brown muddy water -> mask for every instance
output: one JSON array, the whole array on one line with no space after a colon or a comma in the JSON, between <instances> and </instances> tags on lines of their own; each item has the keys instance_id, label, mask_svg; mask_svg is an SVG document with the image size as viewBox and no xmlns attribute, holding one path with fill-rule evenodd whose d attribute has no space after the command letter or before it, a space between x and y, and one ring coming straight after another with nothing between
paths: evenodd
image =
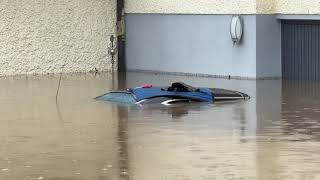
<instances>
[{"instance_id":1,"label":"brown muddy water","mask_svg":"<svg viewBox=\"0 0 320 180\"><path fill-rule=\"evenodd\" d=\"M55 99L59 76L25 76L0 78L0 180L123 180L195 180L232 179L237 180L264 179L269 180L286 179L291 180L320 179L320 82L284 81L276 80L256 81L234 80L135 73L129 73L125 76L114 77L112 81L112 74L83 74L63 75L57 103ZM159 85L167 85L174 81L182 81L197 86L219 87L242 91L252 96L251 100L231 103L220 103L212 105L196 104L173 107L127 107L96 101L93 98L110 90L148 83Z\"/></svg>"}]
</instances>

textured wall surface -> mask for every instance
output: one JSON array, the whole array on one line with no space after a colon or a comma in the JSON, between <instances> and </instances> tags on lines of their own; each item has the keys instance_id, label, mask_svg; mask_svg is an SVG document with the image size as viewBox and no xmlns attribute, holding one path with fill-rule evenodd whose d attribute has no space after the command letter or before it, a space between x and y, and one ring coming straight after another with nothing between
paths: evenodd
<instances>
[{"instance_id":1,"label":"textured wall surface","mask_svg":"<svg viewBox=\"0 0 320 180\"><path fill-rule=\"evenodd\" d=\"M125 3L127 13L159 13L180 14L254 14L256 11L256 0L126 0L126 5Z\"/></svg>"},{"instance_id":2,"label":"textured wall surface","mask_svg":"<svg viewBox=\"0 0 320 180\"><path fill-rule=\"evenodd\" d=\"M256 13L259 14L267 14L274 13L276 12L277 4L277 0L256 0Z\"/></svg>"},{"instance_id":3,"label":"textured wall surface","mask_svg":"<svg viewBox=\"0 0 320 180\"><path fill-rule=\"evenodd\" d=\"M192 0L126 0L126 13L139 13L182 14L279 14L320 14L320 0L196 0L198 1Z\"/></svg>"},{"instance_id":4,"label":"textured wall surface","mask_svg":"<svg viewBox=\"0 0 320 180\"><path fill-rule=\"evenodd\" d=\"M109 44L109 35L115 33L115 0L11 0L2 0L0 3L0 75L28 74L35 73L59 73L65 64L64 72L83 72L92 70L96 68L99 70L109 70L111 66L110 58L107 54L107 48Z\"/></svg>"},{"instance_id":5,"label":"textured wall surface","mask_svg":"<svg viewBox=\"0 0 320 180\"><path fill-rule=\"evenodd\" d=\"M276 12L282 14L320 14L320 0L277 0L277 7Z\"/></svg>"}]
</instances>

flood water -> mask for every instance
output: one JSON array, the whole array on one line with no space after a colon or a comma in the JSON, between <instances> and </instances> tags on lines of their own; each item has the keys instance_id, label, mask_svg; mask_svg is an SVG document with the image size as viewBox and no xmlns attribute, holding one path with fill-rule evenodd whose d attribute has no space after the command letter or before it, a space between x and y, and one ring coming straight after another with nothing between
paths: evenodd
<instances>
[{"instance_id":1,"label":"flood water","mask_svg":"<svg viewBox=\"0 0 320 180\"><path fill-rule=\"evenodd\" d=\"M264 179L269 180L286 179L291 180L320 179L320 82L268 80L263 81L235 80L136 73L130 73L112 78L112 74L105 73L101 74L73 74L63 75L57 101L56 97L59 75L2 77L0 81L0 180L34 180L38 179L59 180L197 180L231 179L238 180ZM158 85L167 85L175 81L182 81L195 86L202 86L224 88L245 92L251 96L251 100L229 103L218 103L213 105L201 104L194 104L171 107L151 106L122 106L96 101L93 98L110 90L135 86L147 83Z\"/></svg>"}]
</instances>

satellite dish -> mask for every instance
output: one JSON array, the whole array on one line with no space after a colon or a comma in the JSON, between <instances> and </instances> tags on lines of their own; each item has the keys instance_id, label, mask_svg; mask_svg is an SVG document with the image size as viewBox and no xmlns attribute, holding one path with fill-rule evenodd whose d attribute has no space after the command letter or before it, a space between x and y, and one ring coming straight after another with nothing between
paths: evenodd
<instances>
[{"instance_id":1,"label":"satellite dish","mask_svg":"<svg viewBox=\"0 0 320 180\"><path fill-rule=\"evenodd\" d=\"M242 38L243 32L243 25L242 20L240 16L233 16L231 22L230 28L230 32L232 40L234 43L235 44L240 42Z\"/></svg>"}]
</instances>

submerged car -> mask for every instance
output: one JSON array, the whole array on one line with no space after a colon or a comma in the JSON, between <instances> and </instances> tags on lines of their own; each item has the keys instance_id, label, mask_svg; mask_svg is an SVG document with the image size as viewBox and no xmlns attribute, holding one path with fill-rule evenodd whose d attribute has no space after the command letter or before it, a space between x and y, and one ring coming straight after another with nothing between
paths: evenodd
<instances>
[{"instance_id":1,"label":"submerged car","mask_svg":"<svg viewBox=\"0 0 320 180\"><path fill-rule=\"evenodd\" d=\"M155 87L152 85L147 84L135 88L131 88L124 91L112 91L96 98L98 100L118 103L125 104L157 104L170 105L180 103L196 102L200 102L213 103L218 101L243 100L250 99L250 96L246 94L241 92L223 89L215 88L206 88L198 87L200 88L193 87L184 83L177 82L168 87Z\"/></svg>"}]
</instances>

